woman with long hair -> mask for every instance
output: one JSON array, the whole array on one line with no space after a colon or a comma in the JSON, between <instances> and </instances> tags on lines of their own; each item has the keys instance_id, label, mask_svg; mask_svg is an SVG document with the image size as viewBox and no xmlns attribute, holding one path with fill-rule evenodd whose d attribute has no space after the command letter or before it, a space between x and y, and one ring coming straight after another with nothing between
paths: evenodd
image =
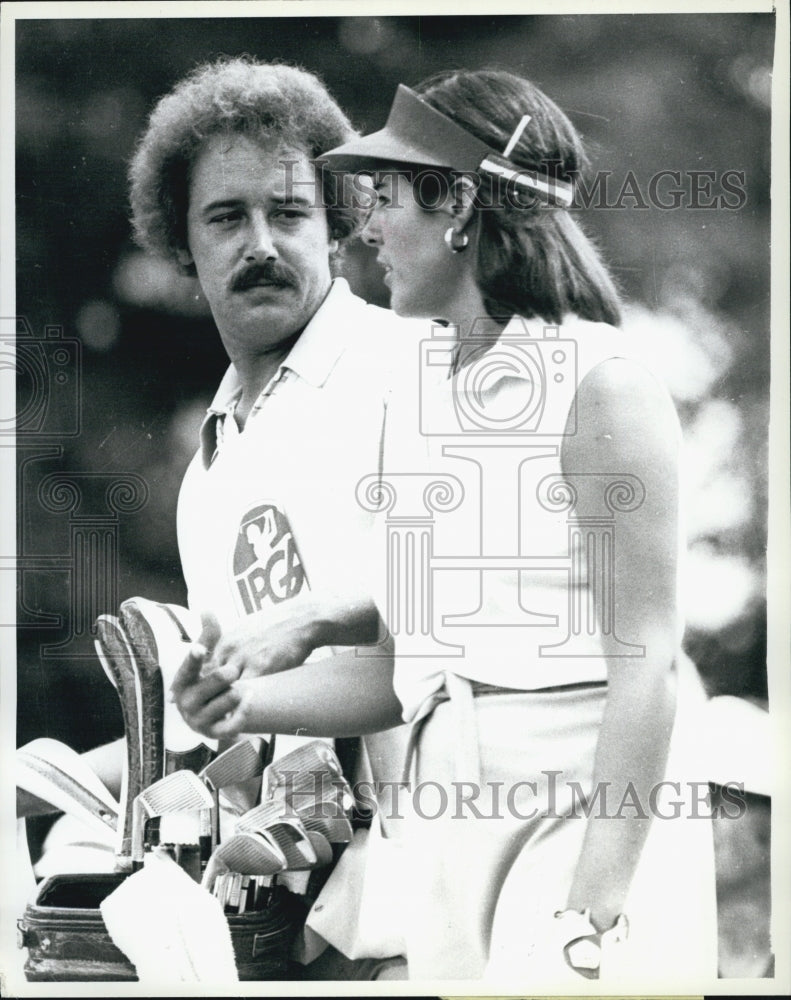
<instances>
[{"instance_id":1,"label":"woman with long hair","mask_svg":"<svg viewBox=\"0 0 791 1000\"><path fill-rule=\"evenodd\" d=\"M375 200L361 237L377 251L397 314L435 319L434 336L414 352L413 390L394 394L388 413L383 470L357 491L361 502L389 507L387 542L374 588L380 612L395 640L393 687L413 732L405 772L412 794L405 830L404 935L410 978L516 980L532 989L574 987L600 975L623 988L690 988L716 975L716 926L712 841L704 781L694 781L687 746L703 692L695 670L680 650L683 625L677 586L683 548L678 419L665 388L640 362L620 324L619 296L598 251L577 223L573 187L588 165L581 139L566 115L534 84L503 71L450 71L398 92L384 129L325 153L331 169L371 177ZM240 683L217 701L210 733L277 727L279 684L287 683L274 675ZM304 646L357 641L371 619L364 601L312 611L311 639ZM260 643L247 655L231 642L218 656L249 676L276 670L278 637L264 667ZM308 732L339 725L365 732L364 709L346 701L329 723L305 714Z\"/></svg>"}]
</instances>

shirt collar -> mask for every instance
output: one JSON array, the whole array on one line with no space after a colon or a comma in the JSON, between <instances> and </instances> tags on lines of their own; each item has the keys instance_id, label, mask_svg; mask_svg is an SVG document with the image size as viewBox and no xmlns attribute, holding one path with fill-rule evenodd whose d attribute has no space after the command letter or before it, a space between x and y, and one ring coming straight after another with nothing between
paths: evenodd
<instances>
[{"instance_id":1,"label":"shirt collar","mask_svg":"<svg viewBox=\"0 0 791 1000\"><path fill-rule=\"evenodd\" d=\"M326 297L294 345L273 376L273 381L281 377L284 369L288 369L317 389L323 386L346 346L348 325L346 321L351 301L354 297L345 279L335 278ZM216 419L231 412L241 396L241 384L236 367L232 363L226 371L210 405L200 431L203 462L206 469L210 465L216 446Z\"/></svg>"},{"instance_id":2,"label":"shirt collar","mask_svg":"<svg viewBox=\"0 0 791 1000\"><path fill-rule=\"evenodd\" d=\"M318 388L323 386L348 343L349 310L354 297L345 279L335 278L323 302L306 327L284 361L282 366L294 371L301 379Z\"/></svg>"}]
</instances>

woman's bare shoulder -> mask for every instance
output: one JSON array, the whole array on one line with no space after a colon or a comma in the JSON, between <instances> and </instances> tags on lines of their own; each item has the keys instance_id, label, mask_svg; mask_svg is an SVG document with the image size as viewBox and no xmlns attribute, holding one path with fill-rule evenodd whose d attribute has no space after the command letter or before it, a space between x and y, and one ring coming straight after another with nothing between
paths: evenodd
<instances>
[{"instance_id":1,"label":"woman's bare shoulder","mask_svg":"<svg viewBox=\"0 0 791 1000\"><path fill-rule=\"evenodd\" d=\"M650 469L653 464L676 463L680 436L679 421L670 395L660 380L644 365L632 359L616 357L602 362L588 373L577 388L574 405L566 430L563 452L566 457L582 458L592 464L619 462L631 470Z\"/></svg>"}]
</instances>

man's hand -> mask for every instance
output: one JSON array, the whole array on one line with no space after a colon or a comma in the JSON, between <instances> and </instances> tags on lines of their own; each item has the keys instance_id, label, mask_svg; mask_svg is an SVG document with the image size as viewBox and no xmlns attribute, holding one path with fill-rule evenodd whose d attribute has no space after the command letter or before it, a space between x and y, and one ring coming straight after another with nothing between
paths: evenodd
<instances>
[{"instance_id":1,"label":"man's hand","mask_svg":"<svg viewBox=\"0 0 791 1000\"><path fill-rule=\"evenodd\" d=\"M199 639L193 643L172 684L170 694L184 720L193 730L213 739L222 734L214 731L217 724L236 711L240 702L240 693L232 686L241 673L236 662L217 667L211 668L212 656L221 638L219 624L213 615L205 612L202 616L202 630Z\"/></svg>"},{"instance_id":2,"label":"man's hand","mask_svg":"<svg viewBox=\"0 0 791 1000\"><path fill-rule=\"evenodd\" d=\"M297 604L295 598L288 608L281 608L282 619L265 628L261 617L253 614L230 633L222 636L214 615L202 614L203 630L176 674L171 690L172 699L189 728L213 739L236 736L241 733L287 733L310 736L354 736L391 727L401 721L401 708L392 686L393 656L379 656L365 662L353 649L309 664L304 662L317 647L374 643L378 636L378 615L372 601Z\"/></svg>"},{"instance_id":3,"label":"man's hand","mask_svg":"<svg viewBox=\"0 0 791 1000\"><path fill-rule=\"evenodd\" d=\"M248 616L228 631L217 641L204 672L208 674L220 668L236 672L236 676L248 679L289 670L302 665L318 644L316 637L316 625L307 610L294 608L295 613L279 622L268 625L264 624L260 613Z\"/></svg>"}]
</instances>

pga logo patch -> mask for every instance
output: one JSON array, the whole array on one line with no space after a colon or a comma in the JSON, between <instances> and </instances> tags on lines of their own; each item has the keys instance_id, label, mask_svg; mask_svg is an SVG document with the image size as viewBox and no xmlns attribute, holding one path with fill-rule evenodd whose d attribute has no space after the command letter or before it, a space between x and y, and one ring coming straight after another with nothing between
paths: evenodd
<instances>
[{"instance_id":1,"label":"pga logo patch","mask_svg":"<svg viewBox=\"0 0 791 1000\"><path fill-rule=\"evenodd\" d=\"M251 614L271 604L278 604L295 596L307 585L307 580L287 516L274 503L263 503L249 510L242 518L237 534L232 563L232 571L240 610L247 614Z\"/></svg>"}]
</instances>

